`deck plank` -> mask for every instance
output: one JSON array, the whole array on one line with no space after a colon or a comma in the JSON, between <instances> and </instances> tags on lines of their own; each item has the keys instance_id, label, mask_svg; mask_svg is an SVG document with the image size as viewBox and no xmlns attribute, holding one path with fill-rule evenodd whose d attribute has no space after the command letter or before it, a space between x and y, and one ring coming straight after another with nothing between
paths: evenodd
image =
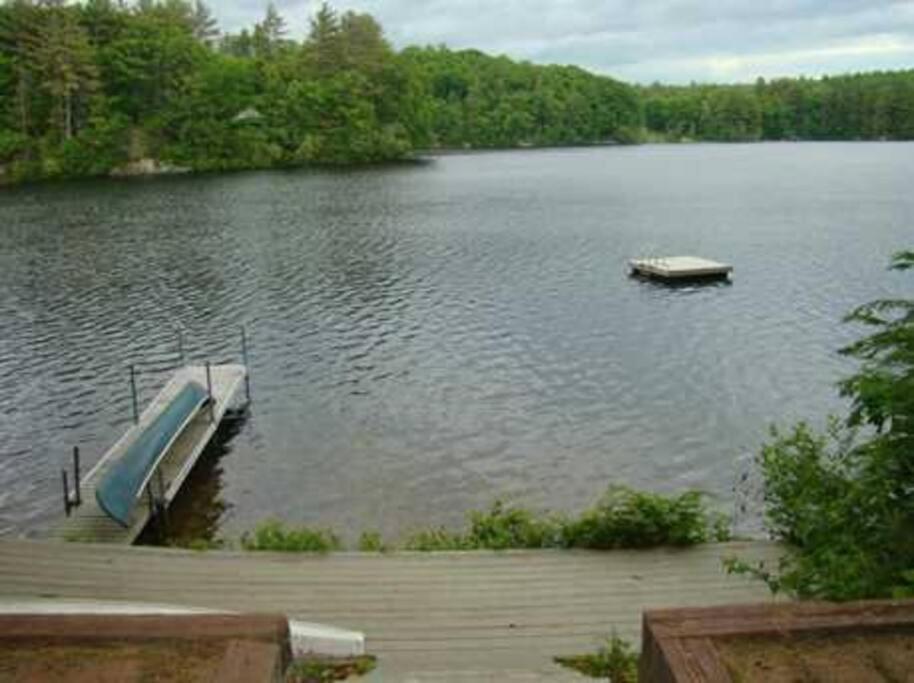
<instances>
[{"instance_id":1,"label":"deck plank","mask_svg":"<svg viewBox=\"0 0 914 683\"><path fill-rule=\"evenodd\" d=\"M282 611L291 617L365 632L369 651L381 657L381 670L391 681L406 673L467 670L514 672L552 670L552 656L590 651L614 631L637 643L643 609L772 601L766 586L745 577L727 575L721 564L724 557L775 562L784 550L772 542L747 542L640 551L510 551L502 552L287 555L271 553L197 552L156 548L25 541L0 541L0 594L11 597L42 596L140 601L252 612Z\"/></svg>"}]
</instances>

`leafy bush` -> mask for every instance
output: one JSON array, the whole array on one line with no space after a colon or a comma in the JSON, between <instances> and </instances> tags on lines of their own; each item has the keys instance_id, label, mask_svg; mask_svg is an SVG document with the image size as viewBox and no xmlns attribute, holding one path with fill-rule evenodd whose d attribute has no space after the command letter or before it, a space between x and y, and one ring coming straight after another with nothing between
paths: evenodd
<instances>
[{"instance_id":1,"label":"leafy bush","mask_svg":"<svg viewBox=\"0 0 914 683\"><path fill-rule=\"evenodd\" d=\"M611 683L636 683L638 679L638 653L634 651L631 645L614 634L595 654L560 657L556 657L555 661L561 665L575 670L587 676L595 678L608 678Z\"/></svg>"},{"instance_id":2,"label":"leafy bush","mask_svg":"<svg viewBox=\"0 0 914 683\"><path fill-rule=\"evenodd\" d=\"M363 552L386 552L387 548L380 533L375 531L365 531L360 536L358 544L359 550Z\"/></svg>"},{"instance_id":3,"label":"leafy bush","mask_svg":"<svg viewBox=\"0 0 914 683\"><path fill-rule=\"evenodd\" d=\"M367 654L356 657L348 658L337 658L310 656L294 661L290 666L285 675L285 683L322 683L345 680L353 676L361 677L371 672L376 666L376 658Z\"/></svg>"},{"instance_id":4,"label":"leafy bush","mask_svg":"<svg viewBox=\"0 0 914 683\"><path fill-rule=\"evenodd\" d=\"M452 532L444 528L439 527L420 531L409 537L404 544L404 550L427 551L447 551L476 549L466 538L463 534Z\"/></svg>"},{"instance_id":5,"label":"leafy bush","mask_svg":"<svg viewBox=\"0 0 914 683\"><path fill-rule=\"evenodd\" d=\"M470 513L470 527L468 538L473 547L492 549L525 548L537 548L554 547L559 545L561 530L558 521L548 517L538 517L527 509L507 507L500 501L496 501L488 512L474 511Z\"/></svg>"},{"instance_id":6,"label":"leafy bush","mask_svg":"<svg viewBox=\"0 0 914 683\"><path fill-rule=\"evenodd\" d=\"M30 142L29 138L19 133L7 130L0 130L0 161L6 161L12 159L23 152L28 149Z\"/></svg>"},{"instance_id":7,"label":"leafy bush","mask_svg":"<svg viewBox=\"0 0 914 683\"><path fill-rule=\"evenodd\" d=\"M766 524L774 536L790 543L795 550L775 568L731 563L733 570L753 572L767 581L772 589L798 595L839 600L910 595L914 586L914 387L914 301L880 300L856 309L846 319L874 327L876 331L841 351L864 362L860 371L841 383L842 393L852 399L852 412L843 424L833 421L826 435L816 435L802 422L785 435L775 430L772 442L764 446L758 460L765 482ZM898 270L914 269L914 252L902 252L895 257L892 267ZM860 438L856 429L866 425L866 438Z\"/></svg>"},{"instance_id":8,"label":"leafy bush","mask_svg":"<svg viewBox=\"0 0 914 683\"><path fill-rule=\"evenodd\" d=\"M440 528L421 531L407 540L406 547L412 550L451 550L572 547L599 549L650 547L664 545L688 545L710 541L724 541L730 538L725 517L708 512L702 494L694 491L671 497L637 491L621 486L611 486L595 507L584 512L579 518L567 520L547 515L538 515L524 508L509 507L498 501L487 512L474 511L469 514L470 528L461 533Z\"/></svg>"},{"instance_id":9,"label":"leafy bush","mask_svg":"<svg viewBox=\"0 0 914 683\"><path fill-rule=\"evenodd\" d=\"M269 520L257 526L252 533L244 535L241 540L242 546L245 550L254 551L311 552L322 553L340 549L341 545L339 539L332 531L320 529L312 529L307 527L287 528L279 520Z\"/></svg>"},{"instance_id":10,"label":"leafy bush","mask_svg":"<svg viewBox=\"0 0 914 683\"><path fill-rule=\"evenodd\" d=\"M566 524L563 530L563 542L565 546L601 549L650 547L662 545L690 545L715 540L728 540L726 527L719 518L707 511L701 492L691 491L671 497L637 491L619 486L611 486L597 505L584 513L581 517Z\"/></svg>"},{"instance_id":11,"label":"leafy bush","mask_svg":"<svg viewBox=\"0 0 914 683\"><path fill-rule=\"evenodd\" d=\"M468 516L470 525L465 533L453 532L440 528L421 531L407 540L406 548L412 550L454 550L528 548L557 547L560 543L560 524L550 517L538 517L527 509L508 506L497 500L488 511L471 511Z\"/></svg>"}]
</instances>

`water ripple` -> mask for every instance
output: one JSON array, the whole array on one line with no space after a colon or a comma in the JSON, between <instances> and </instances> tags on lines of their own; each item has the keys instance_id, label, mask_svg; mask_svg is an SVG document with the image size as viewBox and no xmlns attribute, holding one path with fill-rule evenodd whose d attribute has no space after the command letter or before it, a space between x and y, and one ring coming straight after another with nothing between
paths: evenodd
<instances>
[{"instance_id":1,"label":"water ripple","mask_svg":"<svg viewBox=\"0 0 914 683\"><path fill-rule=\"evenodd\" d=\"M697 485L728 501L738 469L764 436L767 422L823 416L841 408L832 384L849 366L833 352L854 335L839 319L851 306L877 296L902 293L901 282L883 271L889 253L908 244L914 200L906 185L914 170L910 144L648 147L449 156L429 165L330 173L286 172L16 188L0 191L0 533L34 530L58 516L58 471L73 444L80 444L90 465L131 420L127 367L136 366L141 400L149 401L178 362L177 329L189 360L238 361L238 325L249 325L256 404L251 418L207 476L217 478L218 517L226 532L236 532L268 514L350 528L375 527L394 535L423 524L459 522L464 508L485 505L496 495L554 509L578 509L611 480L666 490ZM737 265L733 285L671 288L625 277L627 257L660 252L715 255Z\"/></svg>"}]
</instances>

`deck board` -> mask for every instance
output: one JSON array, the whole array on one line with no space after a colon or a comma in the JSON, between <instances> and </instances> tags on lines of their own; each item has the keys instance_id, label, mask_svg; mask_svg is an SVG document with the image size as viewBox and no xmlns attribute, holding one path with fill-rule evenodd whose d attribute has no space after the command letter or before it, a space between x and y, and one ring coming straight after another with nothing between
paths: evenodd
<instances>
[{"instance_id":1,"label":"deck board","mask_svg":"<svg viewBox=\"0 0 914 683\"><path fill-rule=\"evenodd\" d=\"M109 517L99 506L95 497L95 487L105 474L123 455L138 434L156 418L188 381L198 381L203 387L207 387L205 366L187 366L176 373L143 411L140 418L84 476L81 483L82 504L71 511L71 515L50 530L50 538L57 540L125 544L132 544L144 529L150 517L149 506L141 500L134 509L129 526L125 528ZM211 411L209 407L202 409L186 427L172 446L160 465L165 486L165 502L170 504L205 447L213 435L244 380L246 369L240 365L218 365L211 367L212 387L215 402Z\"/></svg>"},{"instance_id":2,"label":"deck board","mask_svg":"<svg viewBox=\"0 0 914 683\"><path fill-rule=\"evenodd\" d=\"M365 632L368 651L380 656L382 680L407 680L418 673L456 677L458 671L500 672L503 679L510 680L509 672L555 672L552 656L591 651L613 631L637 643L643 609L772 601L766 586L756 580L725 574L721 558L737 556L747 561L766 560L773 564L784 550L772 542L748 542L706 545L688 549L661 549L641 551L508 551L502 552L287 555L271 553L197 552L156 548L25 541L0 541L0 595L143 601L218 609L259 612L282 611L291 617Z\"/></svg>"},{"instance_id":3,"label":"deck board","mask_svg":"<svg viewBox=\"0 0 914 683\"><path fill-rule=\"evenodd\" d=\"M730 265L704 258L691 256L676 256L672 257L662 257L634 259L629 262L632 272L639 275L667 280L683 280L701 278L727 278L733 269Z\"/></svg>"}]
</instances>

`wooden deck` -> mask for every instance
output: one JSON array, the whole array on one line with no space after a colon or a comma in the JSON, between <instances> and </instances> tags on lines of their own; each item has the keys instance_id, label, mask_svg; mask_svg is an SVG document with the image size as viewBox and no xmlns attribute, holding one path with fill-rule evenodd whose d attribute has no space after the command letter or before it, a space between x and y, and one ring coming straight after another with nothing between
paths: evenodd
<instances>
[{"instance_id":1,"label":"wooden deck","mask_svg":"<svg viewBox=\"0 0 914 683\"><path fill-rule=\"evenodd\" d=\"M141 533L150 517L149 505L144 501L137 503L128 528L123 527L107 515L99 506L95 497L95 487L109 467L120 458L142 429L155 419L187 382L193 380L207 387L205 366L189 366L178 371L141 414L139 423L132 426L82 479L81 486L82 505L72 509L71 514L51 530L51 538L59 540L125 544L132 544ZM215 402L212 408L206 407L190 422L172 446L160 466L163 477L166 503L171 503L218 426L244 379L246 371L242 365L219 365L211 367L212 389Z\"/></svg>"},{"instance_id":2,"label":"wooden deck","mask_svg":"<svg viewBox=\"0 0 914 683\"><path fill-rule=\"evenodd\" d=\"M764 541L641 551L532 551L376 554L338 553L325 556L183 551L157 548L9 540L0 542L0 597L98 598L108 600L129 600L255 612L281 611L294 618L364 631L368 651L380 656L377 681L430 680L569 680L569 675L552 664L552 656L592 651L613 631L638 643L643 609L772 601L765 585L744 577L726 575L720 560L726 557L774 561L783 553L780 546Z\"/></svg>"},{"instance_id":3,"label":"wooden deck","mask_svg":"<svg viewBox=\"0 0 914 683\"><path fill-rule=\"evenodd\" d=\"M633 274L665 280L682 280L716 278L727 278L733 269L730 265L703 258L691 256L677 256L675 257L667 257L634 259L629 262Z\"/></svg>"}]
</instances>

